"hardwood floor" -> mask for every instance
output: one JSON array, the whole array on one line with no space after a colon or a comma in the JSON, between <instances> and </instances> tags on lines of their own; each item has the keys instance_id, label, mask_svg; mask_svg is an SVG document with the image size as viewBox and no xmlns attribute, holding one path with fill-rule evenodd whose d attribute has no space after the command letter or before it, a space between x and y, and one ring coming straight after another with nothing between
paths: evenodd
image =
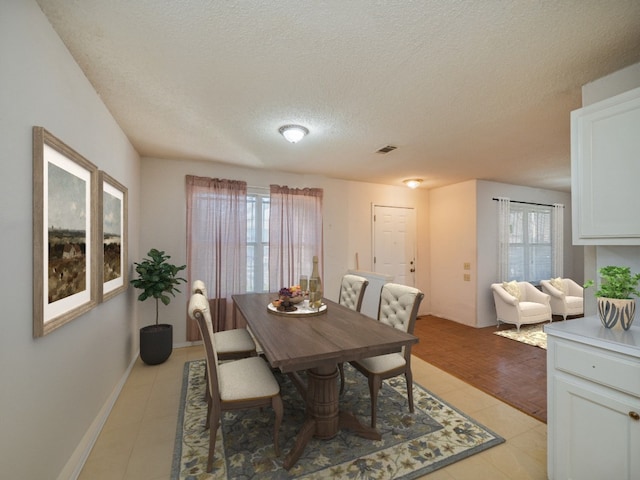
<instances>
[{"instance_id":1,"label":"hardwood floor","mask_svg":"<svg viewBox=\"0 0 640 480\"><path fill-rule=\"evenodd\" d=\"M420 338L420 342L411 349L413 354L431 364L545 423L547 419L546 390L546 350L501 337L492 333L496 331L495 326L478 329L433 316L422 316L416 322L414 334ZM501 324L500 330L512 329L513 325ZM429 385L425 383L424 387L428 389Z\"/></svg>"}]
</instances>

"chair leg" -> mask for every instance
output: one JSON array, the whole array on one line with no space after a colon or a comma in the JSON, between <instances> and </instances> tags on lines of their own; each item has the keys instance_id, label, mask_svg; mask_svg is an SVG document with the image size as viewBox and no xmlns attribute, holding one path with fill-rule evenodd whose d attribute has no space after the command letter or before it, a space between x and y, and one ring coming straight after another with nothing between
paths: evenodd
<instances>
[{"instance_id":1,"label":"chair leg","mask_svg":"<svg viewBox=\"0 0 640 480\"><path fill-rule=\"evenodd\" d=\"M208 371L206 367L205 369L204 375L205 389L205 401L207 401L208 402L210 397L209 396L210 394L208 386Z\"/></svg>"},{"instance_id":2,"label":"chair leg","mask_svg":"<svg viewBox=\"0 0 640 480\"><path fill-rule=\"evenodd\" d=\"M413 386L412 373L410 368L408 368L405 372L406 383L407 387L407 393L409 409L410 413L414 413L413 392Z\"/></svg>"},{"instance_id":3,"label":"chair leg","mask_svg":"<svg viewBox=\"0 0 640 480\"><path fill-rule=\"evenodd\" d=\"M371 375L368 380L371 400L371 428L376 428L377 418L377 398L381 383L381 378L375 375Z\"/></svg>"},{"instance_id":4,"label":"chair leg","mask_svg":"<svg viewBox=\"0 0 640 480\"><path fill-rule=\"evenodd\" d=\"M211 415L212 419L208 417L208 423L210 424L209 433L209 448L207 466L207 472L211 474L213 467L213 462L215 454L216 436L218 428L220 423L220 419L214 411Z\"/></svg>"},{"instance_id":5,"label":"chair leg","mask_svg":"<svg viewBox=\"0 0 640 480\"><path fill-rule=\"evenodd\" d=\"M340 386L339 395L342 395L344 391L345 384L344 367L343 363L339 363L338 366L340 377Z\"/></svg>"},{"instance_id":6,"label":"chair leg","mask_svg":"<svg viewBox=\"0 0 640 480\"><path fill-rule=\"evenodd\" d=\"M274 440L274 448L276 456L280 457L279 436L279 432L281 425L283 417L283 402L281 396L277 395L272 398L272 406L275 412Z\"/></svg>"},{"instance_id":7,"label":"chair leg","mask_svg":"<svg viewBox=\"0 0 640 480\"><path fill-rule=\"evenodd\" d=\"M210 395L208 395L207 398L207 414L205 424L205 429L209 429L211 427L210 422L211 418L212 404L213 403L212 399ZM207 387L207 392L209 391Z\"/></svg>"}]
</instances>

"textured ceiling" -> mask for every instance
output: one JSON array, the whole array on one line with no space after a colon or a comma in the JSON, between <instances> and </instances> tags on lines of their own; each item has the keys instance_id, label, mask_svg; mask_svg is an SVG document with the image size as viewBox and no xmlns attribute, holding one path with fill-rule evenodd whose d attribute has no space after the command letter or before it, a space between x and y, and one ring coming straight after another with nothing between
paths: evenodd
<instances>
[{"instance_id":1,"label":"textured ceiling","mask_svg":"<svg viewBox=\"0 0 640 480\"><path fill-rule=\"evenodd\" d=\"M425 189L475 178L568 191L570 183L570 111L581 106L581 86L640 60L640 1L634 0L476 0L398 0L252 1L167 0L36 0L138 152L145 157L196 159L394 185L409 177L423 177ZM279 126L294 122L306 126L311 133L299 144L288 144L278 133ZM389 143L399 148L385 156L374 152Z\"/></svg>"}]
</instances>

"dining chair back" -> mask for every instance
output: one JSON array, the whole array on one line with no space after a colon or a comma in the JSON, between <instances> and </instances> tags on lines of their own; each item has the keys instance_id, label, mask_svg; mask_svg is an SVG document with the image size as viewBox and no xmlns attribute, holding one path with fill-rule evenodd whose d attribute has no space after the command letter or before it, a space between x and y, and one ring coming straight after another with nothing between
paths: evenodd
<instances>
[{"instance_id":1,"label":"dining chair back","mask_svg":"<svg viewBox=\"0 0 640 480\"><path fill-rule=\"evenodd\" d=\"M369 283L367 279L361 276L352 274L345 274L342 278L339 296L339 304L356 311L360 312L364 295L367 287ZM342 362L338 364L338 366L340 377L340 395L344 392L345 381L344 374L344 366Z\"/></svg>"},{"instance_id":2,"label":"dining chair back","mask_svg":"<svg viewBox=\"0 0 640 480\"><path fill-rule=\"evenodd\" d=\"M207 387L209 391L207 406L207 416L205 428L209 428L209 448L207 466L207 472L212 472L215 453L216 432L220 426L223 412L241 409L271 407L275 412L274 437L274 454L280 456L279 439L279 432L283 416L283 404L278 383L266 362L260 357L251 357L219 363L213 336L213 329L208 300L204 295L197 293L191 296L189 304L189 316L197 322L204 342L207 376Z\"/></svg>"},{"instance_id":3,"label":"dining chair back","mask_svg":"<svg viewBox=\"0 0 640 480\"><path fill-rule=\"evenodd\" d=\"M236 328L238 329L225 330L214 332L213 336L219 361L225 360L243 358L256 355L256 344L253 338L247 329L243 328ZM210 303L214 302L218 308L218 302L224 299L209 300L205 283L200 280L195 280L192 286L192 294L199 293L208 299L210 311L212 307Z\"/></svg>"},{"instance_id":4,"label":"dining chair back","mask_svg":"<svg viewBox=\"0 0 640 480\"><path fill-rule=\"evenodd\" d=\"M360 372L367 377L371 398L371 427L375 429L377 420L377 396L383 380L404 374L406 381L409 410L412 414L414 410L413 397L413 383L411 367L411 346L406 346L399 352L380 355L350 362ZM413 334L419 306L425 295L418 288L392 283L388 283L382 286L378 311L378 320L388 326L402 330L408 333Z\"/></svg>"},{"instance_id":5,"label":"dining chair back","mask_svg":"<svg viewBox=\"0 0 640 480\"><path fill-rule=\"evenodd\" d=\"M345 274L342 278L339 296L339 304L347 307L353 310L360 312L364 295L367 287L369 283L367 279L361 276L352 274Z\"/></svg>"}]
</instances>

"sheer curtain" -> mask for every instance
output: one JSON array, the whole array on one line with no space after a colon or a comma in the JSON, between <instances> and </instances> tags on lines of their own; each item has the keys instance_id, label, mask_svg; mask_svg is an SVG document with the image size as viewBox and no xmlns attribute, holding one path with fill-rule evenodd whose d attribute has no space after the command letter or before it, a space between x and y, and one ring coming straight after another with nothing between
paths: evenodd
<instances>
[{"instance_id":1,"label":"sheer curtain","mask_svg":"<svg viewBox=\"0 0 640 480\"><path fill-rule=\"evenodd\" d=\"M231 295L246 292L247 193L247 182L191 176L186 176L187 194L187 273L190 291L193 280L204 280L210 301L214 331L225 330L242 326L233 324ZM187 317L187 340L192 341L200 339L197 324Z\"/></svg>"},{"instance_id":2,"label":"sheer curtain","mask_svg":"<svg viewBox=\"0 0 640 480\"><path fill-rule=\"evenodd\" d=\"M510 199L506 197L498 197L498 282L509 281L509 270L510 226Z\"/></svg>"},{"instance_id":3,"label":"sheer curtain","mask_svg":"<svg viewBox=\"0 0 640 480\"><path fill-rule=\"evenodd\" d=\"M311 275L313 256L318 256L319 275L322 279L323 252L322 199L324 190L317 188L308 188L300 189L283 186L271 185L270 192L269 259L269 284L272 291L284 286L297 284L301 274Z\"/></svg>"},{"instance_id":4,"label":"sheer curtain","mask_svg":"<svg viewBox=\"0 0 640 480\"><path fill-rule=\"evenodd\" d=\"M552 263L553 277L563 277L563 231L564 221L563 217L564 209L564 204L553 204L552 218L553 224L552 233L553 237L552 242L553 259Z\"/></svg>"}]
</instances>

